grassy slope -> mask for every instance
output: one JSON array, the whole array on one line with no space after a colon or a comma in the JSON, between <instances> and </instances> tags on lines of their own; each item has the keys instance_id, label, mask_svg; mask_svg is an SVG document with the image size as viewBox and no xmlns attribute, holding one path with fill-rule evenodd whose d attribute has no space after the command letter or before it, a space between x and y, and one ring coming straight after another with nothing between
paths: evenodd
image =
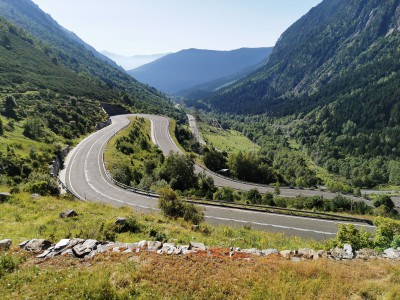
<instances>
[{"instance_id":1,"label":"grassy slope","mask_svg":"<svg viewBox=\"0 0 400 300\"><path fill-rule=\"evenodd\" d=\"M0 277L0 293L3 299L42 298L67 299L248 299L396 299L400 294L400 274L397 263L382 261L372 261L368 263L361 261L344 262L324 261L314 261L297 263L273 258L253 258L249 260L234 260L226 258L226 250L216 250L212 253L225 255L181 257L150 255L144 253L136 254L114 254L100 255L90 261L62 258L40 262L32 256L15 251L10 254L14 257L24 257L24 261L17 272L7 273ZM112 222L117 216L127 216L133 214L129 208L116 208L98 204L45 197L34 199L25 193L14 196L11 202L0 204L0 238L11 237L15 244L25 239L34 237L49 238L54 241L66 236L96 237L102 223ZM223 227L207 227L210 233L206 234L201 231L193 231L191 225L179 220L172 222L158 215L141 215L134 213L142 228L141 232L134 234L122 234L117 236L118 241L133 242L145 238L149 239L148 232L151 227L165 233L170 241L183 244L193 240L223 246L294 248L308 246L314 246L312 242L296 239L286 239L284 236L240 229L231 229ZM73 208L80 214L77 218L65 220L58 217L59 212L68 208Z\"/></svg>"},{"instance_id":2,"label":"grassy slope","mask_svg":"<svg viewBox=\"0 0 400 300\"><path fill-rule=\"evenodd\" d=\"M199 128L205 141L209 144L211 144L218 149L222 151L231 152L236 153L240 151L244 152L247 151L257 151L260 147L248 139L241 133L237 131L233 130L224 130L213 127L205 123L202 122L197 124L199 124Z\"/></svg>"}]
</instances>

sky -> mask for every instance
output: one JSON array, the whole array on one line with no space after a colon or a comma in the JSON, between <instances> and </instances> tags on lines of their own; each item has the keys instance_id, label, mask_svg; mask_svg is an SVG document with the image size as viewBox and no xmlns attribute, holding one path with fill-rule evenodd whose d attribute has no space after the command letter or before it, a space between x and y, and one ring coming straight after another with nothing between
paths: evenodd
<instances>
[{"instance_id":1,"label":"sky","mask_svg":"<svg viewBox=\"0 0 400 300\"><path fill-rule=\"evenodd\" d=\"M110 52L126 56L154 54L176 52L183 49L193 48L217 50L230 50L245 47L262 47L273 46L280 36L289 26L323 0L55 0L32 0L43 10L50 15L61 25L67 29L76 33L79 37L99 51L106 50Z\"/></svg>"}]
</instances>

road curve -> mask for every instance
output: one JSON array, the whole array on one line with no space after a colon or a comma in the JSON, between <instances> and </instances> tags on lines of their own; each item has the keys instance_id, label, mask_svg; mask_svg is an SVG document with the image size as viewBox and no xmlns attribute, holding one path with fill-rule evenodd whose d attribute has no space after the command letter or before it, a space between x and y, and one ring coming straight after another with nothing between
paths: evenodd
<instances>
[{"instance_id":1,"label":"road curve","mask_svg":"<svg viewBox=\"0 0 400 300\"><path fill-rule=\"evenodd\" d=\"M69 154L65 162L65 168L60 175L61 180L71 192L81 199L121 206L130 206L140 211L145 212L157 211L157 199L144 195L136 194L118 187L108 178L103 161L103 153L109 139L120 130L129 124L129 116L138 116L150 119L152 126L152 139L166 155L171 151L181 152L170 136L168 128L169 121L165 117L150 115L122 115L112 117L112 124L105 128L92 134L77 145ZM308 237L320 240L333 237L337 231L337 222L333 221L315 219L281 215L209 206L204 206L206 222L216 225L220 224L232 226L238 226L249 225L253 228L273 232L284 232L289 235ZM375 227L354 223L358 227L363 227L369 231L373 231Z\"/></svg>"}]
</instances>

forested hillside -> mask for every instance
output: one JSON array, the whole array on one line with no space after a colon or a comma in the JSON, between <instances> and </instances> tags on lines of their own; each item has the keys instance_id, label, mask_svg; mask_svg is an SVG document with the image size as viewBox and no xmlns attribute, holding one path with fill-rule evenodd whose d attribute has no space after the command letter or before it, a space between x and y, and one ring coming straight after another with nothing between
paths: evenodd
<instances>
[{"instance_id":1,"label":"forested hillside","mask_svg":"<svg viewBox=\"0 0 400 300\"><path fill-rule=\"evenodd\" d=\"M138 82L123 71L111 65L92 48L84 43L76 36L59 25L29 0L16 1L0 0L0 145L0 185L9 185L17 189L21 188L32 193L53 194L58 193L58 184L49 174L49 166L55 158L63 159L62 150L68 145L73 145L84 135L94 131L99 124L108 118L99 104L102 102L116 105L129 111L150 112L170 115L181 121L186 119L184 114L177 111L170 100L156 90Z\"/></svg>"},{"instance_id":2,"label":"forested hillside","mask_svg":"<svg viewBox=\"0 0 400 300\"><path fill-rule=\"evenodd\" d=\"M326 0L312 10L284 32L275 47L267 64L251 76L200 101L199 107L211 106L214 110L232 114L255 115L262 114L268 117L252 117L253 123L239 126L255 140L266 131L267 126L262 130L259 120L264 120L262 124L270 126L289 141L296 141L302 151L316 163L330 172L337 174L348 180L354 186L373 186L385 183L400 184L400 138L400 88L400 52L398 51L400 43L400 1Z\"/></svg>"},{"instance_id":3,"label":"forested hillside","mask_svg":"<svg viewBox=\"0 0 400 300\"><path fill-rule=\"evenodd\" d=\"M173 114L174 110L171 103L166 99L164 95L154 89L140 83L127 74L113 62L103 55L97 52L71 32L62 27L30 0L0 0L0 15L20 27L43 43L45 52L48 56L77 73L82 77L86 78L96 84L103 90L112 92L117 99L116 102L120 102L121 97L125 94L129 94L129 101L120 103L129 106L133 106L138 110L143 110L155 112L169 112Z\"/></svg>"}]
</instances>

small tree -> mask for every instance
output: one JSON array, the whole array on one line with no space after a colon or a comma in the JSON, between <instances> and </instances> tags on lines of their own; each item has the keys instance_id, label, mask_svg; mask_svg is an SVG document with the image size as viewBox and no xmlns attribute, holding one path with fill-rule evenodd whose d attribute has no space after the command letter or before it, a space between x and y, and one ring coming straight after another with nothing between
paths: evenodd
<instances>
[{"instance_id":1,"label":"small tree","mask_svg":"<svg viewBox=\"0 0 400 300\"><path fill-rule=\"evenodd\" d=\"M0 135L1 137L4 133L4 128L3 123L1 117L0 120Z\"/></svg>"},{"instance_id":2,"label":"small tree","mask_svg":"<svg viewBox=\"0 0 400 300\"><path fill-rule=\"evenodd\" d=\"M23 133L25 136L34 140L37 140L45 135L45 125L42 119L37 117L31 117L26 120L26 121L24 125L24 129Z\"/></svg>"},{"instance_id":3,"label":"small tree","mask_svg":"<svg viewBox=\"0 0 400 300\"><path fill-rule=\"evenodd\" d=\"M5 112L4 114L6 117L15 119L17 118L16 107L17 109L17 104L14 97L10 95L7 95L5 99Z\"/></svg>"},{"instance_id":4,"label":"small tree","mask_svg":"<svg viewBox=\"0 0 400 300\"><path fill-rule=\"evenodd\" d=\"M194 172L194 161L191 157L183 155L176 154L171 152L165 161L162 168L160 172L160 177L170 183L170 186L174 189L183 191L192 188L196 185L197 180L196 176Z\"/></svg>"}]
</instances>

